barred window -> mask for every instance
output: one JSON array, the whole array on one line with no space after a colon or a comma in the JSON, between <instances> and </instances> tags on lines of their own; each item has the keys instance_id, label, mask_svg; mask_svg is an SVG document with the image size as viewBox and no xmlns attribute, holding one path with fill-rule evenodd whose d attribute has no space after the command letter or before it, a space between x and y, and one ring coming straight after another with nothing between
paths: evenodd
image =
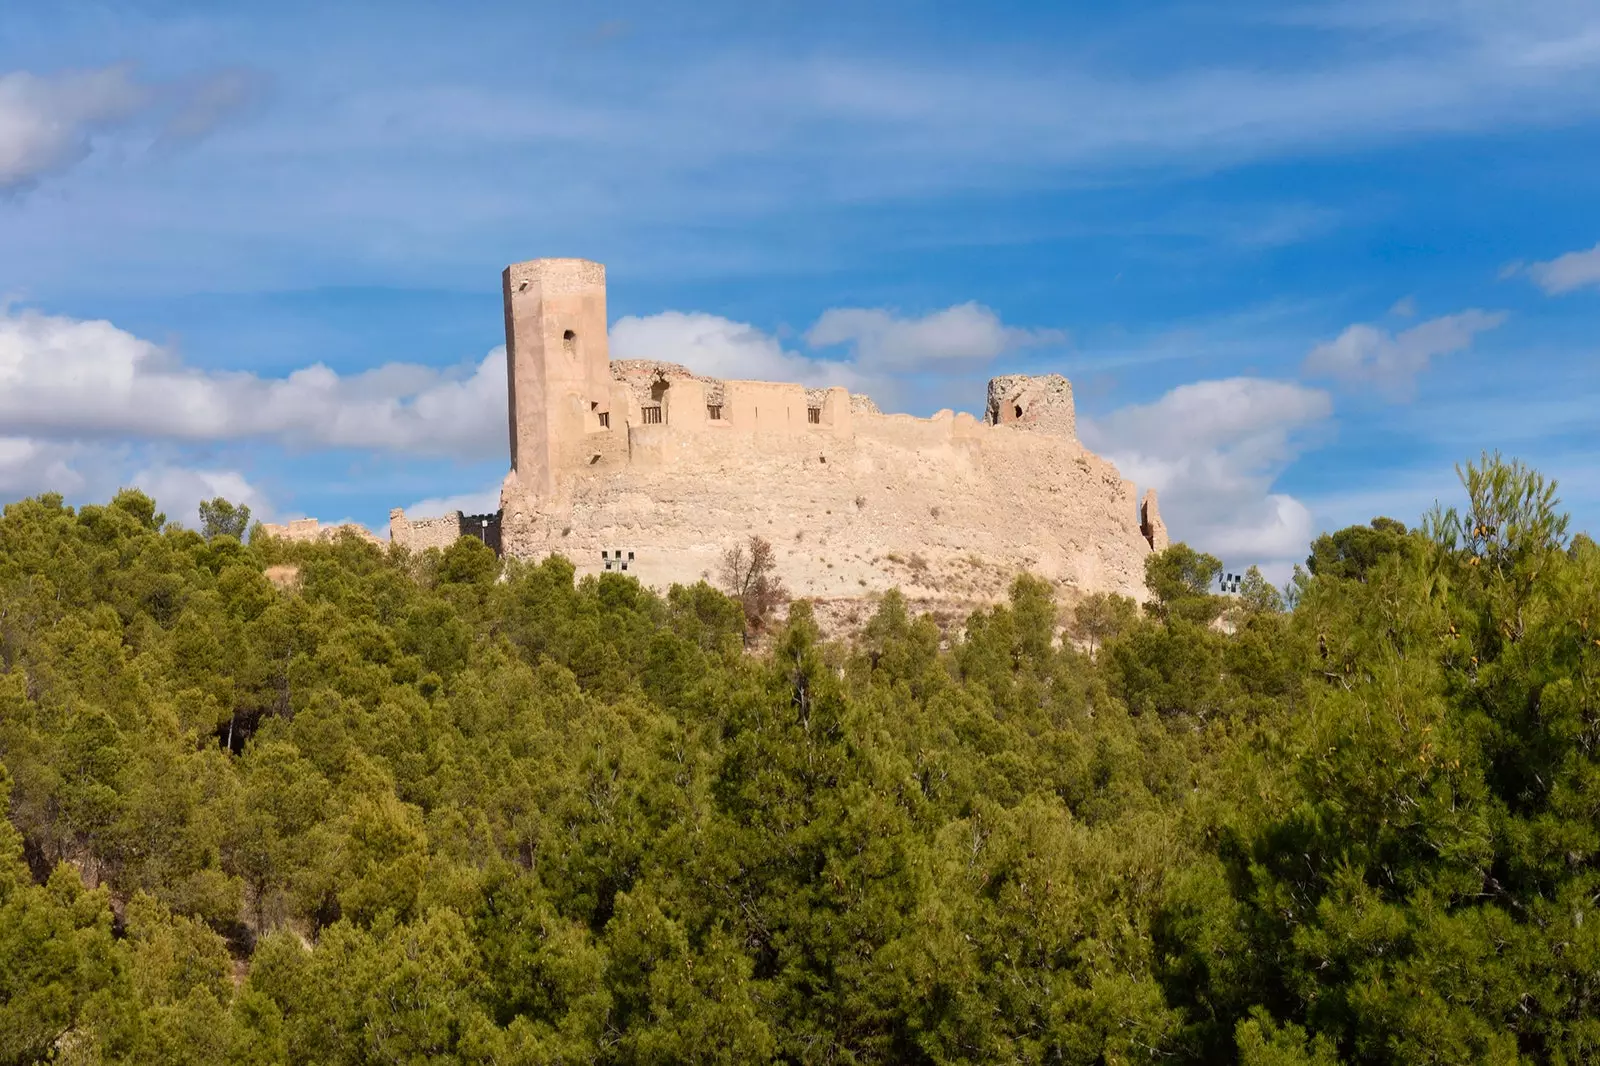
<instances>
[{"instance_id":1,"label":"barred window","mask_svg":"<svg viewBox=\"0 0 1600 1066\"><path fill-rule=\"evenodd\" d=\"M663 420L661 406L646 406L642 408L644 424L661 424Z\"/></svg>"},{"instance_id":2,"label":"barred window","mask_svg":"<svg viewBox=\"0 0 1600 1066\"><path fill-rule=\"evenodd\" d=\"M813 424L820 424L821 420L821 409L816 407L810 407L808 410L808 423Z\"/></svg>"},{"instance_id":3,"label":"barred window","mask_svg":"<svg viewBox=\"0 0 1600 1066\"><path fill-rule=\"evenodd\" d=\"M708 418L711 420L721 420L723 410L722 405L718 404L707 405Z\"/></svg>"}]
</instances>

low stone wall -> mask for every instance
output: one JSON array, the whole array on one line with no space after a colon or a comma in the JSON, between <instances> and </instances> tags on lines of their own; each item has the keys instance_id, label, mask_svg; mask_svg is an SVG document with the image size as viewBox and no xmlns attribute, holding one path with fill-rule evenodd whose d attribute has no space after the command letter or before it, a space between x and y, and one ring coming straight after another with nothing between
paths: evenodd
<instances>
[{"instance_id":1,"label":"low stone wall","mask_svg":"<svg viewBox=\"0 0 1600 1066\"><path fill-rule=\"evenodd\" d=\"M335 540L343 533L348 532L367 542L380 546L384 543L368 529L355 523L345 523L323 526L314 518L292 520L285 524L261 523L262 532L272 537L294 543L315 543Z\"/></svg>"},{"instance_id":2,"label":"low stone wall","mask_svg":"<svg viewBox=\"0 0 1600 1066\"><path fill-rule=\"evenodd\" d=\"M444 549L455 543L464 533L462 512L454 511L440 517L408 519L402 508L393 508L390 513L390 540L393 545L415 552L422 552L432 548Z\"/></svg>"}]
</instances>

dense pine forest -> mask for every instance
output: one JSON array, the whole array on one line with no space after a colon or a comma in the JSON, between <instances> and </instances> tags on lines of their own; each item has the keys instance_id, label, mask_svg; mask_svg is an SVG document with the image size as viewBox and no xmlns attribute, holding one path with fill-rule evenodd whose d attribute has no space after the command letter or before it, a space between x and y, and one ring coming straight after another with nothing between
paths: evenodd
<instances>
[{"instance_id":1,"label":"dense pine forest","mask_svg":"<svg viewBox=\"0 0 1600 1066\"><path fill-rule=\"evenodd\" d=\"M0 1062L185 1064L1136 1063L1582 1063L1600 1060L1600 548L1568 530L1552 485L1523 466L1488 457L1463 469L1461 494L1410 527L1385 518L1322 537L1286 590L1251 575L1236 595L1214 595L1219 561L1180 545L1149 559L1147 604L1099 595L1063 612L1051 585L1022 576L1005 602L945 633L891 592L852 641L824 641L803 601L747 651L756 616L708 584L655 595L624 574L576 581L567 561L502 562L475 540L414 557L354 541L305 546L175 527L138 491L75 510L51 495L7 505L0 523L0 906Z\"/></svg>"}]
</instances>

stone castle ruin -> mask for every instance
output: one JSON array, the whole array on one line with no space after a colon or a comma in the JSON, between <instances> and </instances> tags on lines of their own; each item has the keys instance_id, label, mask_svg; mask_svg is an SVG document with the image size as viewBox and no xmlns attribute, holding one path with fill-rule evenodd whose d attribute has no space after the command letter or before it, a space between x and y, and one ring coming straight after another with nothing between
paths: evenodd
<instances>
[{"instance_id":1,"label":"stone castle ruin","mask_svg":"<svg viewBox=\"0 0 1600 1066\"><path fill-rule=\"evenodd\" d=\"M773 544L781 578L794 596L844 599L899 586L925 599L967 601L1000 595L1017 572L1026 570L1081 592L1111 591L1143 597L1143 559L1168 543L1153 491L1136 507L1133 484L1077 440L1071 384L1061 375L996 377L989 382L983 417L943 410L928 418L881 413L870 399L838 387L811 390L798 384L709 378L675 363L609 359L604 266L581 259L541 259L512 265L503 272L510 459L497 515L410 519L399 508L391 513L391 542L416 550L447 545L462 535L478 536L507 555L533 559L557 552L573 561L579 573L627 572L652 587L717 578L725 552L756 534Z\"/></svg>"}]
</instances>

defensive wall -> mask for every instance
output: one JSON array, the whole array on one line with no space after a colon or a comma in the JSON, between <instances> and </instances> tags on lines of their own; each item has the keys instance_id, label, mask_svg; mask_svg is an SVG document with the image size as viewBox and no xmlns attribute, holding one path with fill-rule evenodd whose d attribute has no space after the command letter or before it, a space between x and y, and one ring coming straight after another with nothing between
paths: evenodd
<instances>
[{"instance_id":1,"label":"defensive wall","mask_svg":"<svg viewBox=\"0 0 1600 1066\"><path fill-rule=\"evenodd\" d=\"M1133 485L1077 440L1071 386L1061 375L998 377L989 382L983 418L944 410L929 418L880 413L870 399L839 388L809 389L797 384L709 378L673 363L609 360L603 265L583 260L546 259L512 265L503 272L512 468L501 489L503 552L527 559L562 553L584 573L626 570L651 586L716 578L726 550L751 535L765 536L775 547L780 574L795 595L852 596L897 585L928 595L966 599L996 595L1023 568L1083 592L1107 590L1143 596L1143 558L1167 540L1153 491L1137 505Z\"/></svg>"},{"instance_id":2,"label":"defensive wall","mask_svg":"<svg viewBox=\"0 0 1600 1066\"><path fill-rule=\"evenodd\" d=\"M356 523L344 523L321 525L316 518L295 519L283 524L261 523L262 531L275 538L296 543L312 543L333 541L346 531L367 542L381 545L382 541L367 529Z\"/></svg>"},{"instance_id":3,"label":"defensive wall","mask_svg":"<svg viewBox=\"0 0 1600 1066\"><path fill-rule=\"evenodd\" d=\"M1112 591L1143 598L1143 560L1169 540L1153 490L1136 503L1135 486L1078 441L1071 383L1059 374L1002 376L989 380L981 416L944 410L928 418L882 413L870 398L841 388L709 377L672 362L609 359L604 266L584 259L544 259L510 265L502 275L507 357L509 471L494 515L409 517L398 507L390 515L390 544L415 551L447 547L461 536L475 536L507 555L533 560L559 552L583 574L626 572L655 587L718 579L727 550L757 535L773 544L779 575L792 594L836 601L900 586L919 603L963 605L997 598L1024 569L1081 593ZM309 519L265 529L292 540L320 540L338 532Z\"/></svg>"}]
</instances>

